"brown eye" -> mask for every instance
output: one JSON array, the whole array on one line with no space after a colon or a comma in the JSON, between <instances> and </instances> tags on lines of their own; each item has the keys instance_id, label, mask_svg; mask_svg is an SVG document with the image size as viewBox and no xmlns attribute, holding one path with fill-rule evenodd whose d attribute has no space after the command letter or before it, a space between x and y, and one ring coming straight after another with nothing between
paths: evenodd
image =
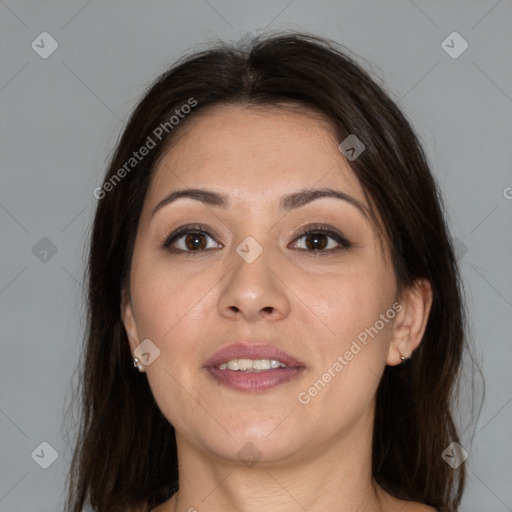
<instances>
[{"instance_id":1,"label":"brown eye","mask_svg":"<svg viewBox=\"0 0 512 512\"><path fill-rule=\"evenodd\" d=\"M195 228L190 226L180 228L167 237L167 238L162 245L163 248L172 253L184 253L201 252L212 249L221 248L222 244L212 245L210 241L215 242L212 236L204 230L198 227Z\"/></svg>"},{"instance_id":2,"label":"brown eye","mask_svg":"<svg viewBox=\"0 0 512 512\"><path fill-rule=\"evenodd\" d=\"M310 234L305 236L307 248L313 250L320 250L324 249L328 244L328 239L327 235L320 233Z\"/></svg>"},{"instance_id":3,"label":"brown eye","mask_svg":"<svg viewBox=\"0 0 512 512\"><path fill-rule=\"evenodd\" d=\"M298 249L310 252L320 252L327 253L347 249L351 247L351 243L340 233L325 225L319 225L310 227L300 233L295 242L294 245ZM303 239L305 243L298 242Z\"/></svg>"},{"instance_id":4,"label":"brown eye","mask_svg":"<svg viewBox=\"0 0 512 512\"><path fill-rule=\"evenodd\" d=\"M186 235L185 240L185 246L190 250L205 249L207 244L205 237L202 233L197 233L199 234L193 233L195 234L190 234Z\"/></svg>"}]
</instances>

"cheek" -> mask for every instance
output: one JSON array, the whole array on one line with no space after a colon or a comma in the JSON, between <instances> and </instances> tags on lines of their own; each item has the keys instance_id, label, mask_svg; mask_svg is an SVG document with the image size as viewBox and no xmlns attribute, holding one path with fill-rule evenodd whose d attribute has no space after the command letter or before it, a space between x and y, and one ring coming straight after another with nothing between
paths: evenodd
<instances>
[{"instance_id":1,"label":"cheek","mask_svg":"<svg viewBox=\"0 0 512 512\"><path fill-rule=\"evenodd\" d=\"M175 338L177 332L183 340L183 331L192 327L201 325L197 317L199 313L211 300L207 292L214 287L215 281L210 272L199 274L182 270L170 269L160 261L151 263L149 259L143 262L141 257L141 262L134 266L137 270L132 276L132 295L137 315L138 324L142 326L146 337L153 338L163 344L167 344Z\"/></svg>"},{"instance_id":2,"label":"cheek","mask_svg":"<svg viewBox=\"0 0 512 512\"><path fill-rule=\"evenodd\" d=\"M216 282L205 275L203 279L196 275L186 276L182 273L169 272L155 266L151 268L139 266L137 274L133 276L132 296L141 338L148 338L160 349L160 354L153 364L146 369L147 378L156 402L164 415L175 428L182 431L197 430L197 425L192 428L191 424L195 422L207 424L210 420L204 410L197 405L200 395L197 385L201 377L201 368L205 358L204 344L215 334L205 320L215 307L213 294L208 294Z\"/></svg>"},{"instance_id":3,"label":"cheek","mask_svg":"<svg viewBox=\"0 0 512 512\"><path fill-rule=\"evenodd\" d=\"M316 365L305 383L299 403L309 402L307 406L312 414L323 416L326 410L337 411L348 418L355 417L370 406L385 366L392 330L394 310L390 310L394 299L393 275L387 276L376 268L344 275L337 280L332 280L330 287L324 288L321 298L314 311L329 329L328 334L317 338L318 344L316 348ZM337 428L337 419L333 416L331 428ZM392 315L386 315L386 311L391 311ZM315 297L312 289L311 298Z\"/></svg>"},{"instance_id":4,"label":"cheek","mask_svg":"<svg viewBox=\"0 0 512 512\"><path fill-rule=\"evenodd\" d=\"M373 400L385 366L391 336L393 321L392 316L386 314L393 302L392 289L385 294L381 293L368 283L363 286L361 281L357 281L350 287L348 281L343 289L331 294L332 306L327 305L322 310L324 321L334 333L318 339L316 364L306 380L297 399L311 417L323 418L322 423L325 432L335 433L340 427L340 421L351 423L371 411Z\"/></svg>"},{"instance_id":5,"label":"cheek","mask_svg":"<svg viewBox=\"0 0 512 512\"><path fill-rule=\"evenodd\" d=\"M332 278L317 286L307 285L302 289L308 293L307 301L315 306L310 309L314 314L319 317L332 334L332 338L344 343L355 338L366 329L371 327L392 304L394 296L393 276L389 277L375 270L365 268L360 271L347 273ZM387 333L389 330L386 322L386 329L382 326L378 329Z\"/></svg>"}]
</instances>

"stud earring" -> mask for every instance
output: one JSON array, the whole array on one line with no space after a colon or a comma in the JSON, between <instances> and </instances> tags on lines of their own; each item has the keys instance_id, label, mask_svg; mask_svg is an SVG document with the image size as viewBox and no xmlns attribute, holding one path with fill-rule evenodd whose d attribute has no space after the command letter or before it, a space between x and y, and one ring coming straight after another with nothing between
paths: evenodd
<instances>
[{"instance_id":1,"label":"stud earring","mask_svg":"<svg viewBox=\"0 0 512 512\"><path fill-rule=\"evenodd\" d=\"M402 364L404 364L409 358L403 355L400 350L397 349L400 355L401 363Z\"/></svg>"},{"instance_id":2,"label":"stud earring","mask_svg":"<svg viewBox=\"0 0 512 512\"><path fill-rule=\"evenodd\" d=\"M144 367L142 363L141 363L137 357L136 356L133 360L133 366L137 368L140 373L144 373Z\"/></svg>"}]
</instances>

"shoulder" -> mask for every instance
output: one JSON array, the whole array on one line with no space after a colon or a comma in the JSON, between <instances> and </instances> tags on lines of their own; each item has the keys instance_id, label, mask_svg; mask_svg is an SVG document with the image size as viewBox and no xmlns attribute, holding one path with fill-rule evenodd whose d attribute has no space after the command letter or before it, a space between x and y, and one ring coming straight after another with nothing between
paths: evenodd
<instances>
[{"instance_id":1,"label":"shoulder","mask_svg":"<svg viewBox=\"0 0 512 512\"><path fill-rule=\"evenodd\" d=\"M398 510L401 512L439 512L436 508L417 501L411 501L399 499L391 496L392 495L387 495L389 508L389 512Z\"/></svg>"},{"instance_id":2,"label":"shoulder","mask_svg":"<svg viewBox=\"0 0 512 512\"><path fill-rule=\"evenodd\" d=\"M163 503L162 503L155 508L154 508L149 512L166 512L173 511L175 507L176 503L176 494L173 495L173 496Z\"/></svg>"},{"instance_id":3,"label":"shoulder","mask_svg":"<svg viewBox=\"0 0 512 512\"><path fill-rule=\"evenodd\" d=\"M438 510L437 509L433 507L419 502L409 501L405 501L405 506L403 507L402 512L438 512Z\"/></svg>"},{"instance_id":4,"label":"shoulder","mask_svg":"<svg viewBox=\"0 0 512 512\"><path fill-rule=\"evenodd\" d=\"M415 501L397 498L397 497L384 490L381 486L377 484L376 489L377 494L382 504L382 509L386 512L439 512L436 508L420 502L419 501Z\"/></svg>"}]
</instances>

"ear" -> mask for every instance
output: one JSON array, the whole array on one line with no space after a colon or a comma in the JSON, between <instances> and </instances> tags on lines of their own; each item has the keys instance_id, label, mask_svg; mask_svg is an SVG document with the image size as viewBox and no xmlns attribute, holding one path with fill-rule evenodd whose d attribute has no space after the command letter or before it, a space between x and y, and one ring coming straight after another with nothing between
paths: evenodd
<instances>
[{"instance_id":1,"label":"ear","mask_svg":"<svg viewBox=\"0 0 512 512\"><path fill-rule=\"evenodd\" d=\"M432 303L433 296L431 284L427 279L420 279L415 281L413 285L406 288L397 302L402 306L397 315L393 327L392 338L389 349L387 364L391 366L397 365L401 363L400 352L406 357L411 357L412 353L420 345L427 323Z\"/></svg>"},{"instance_id":2,"label":"ear","mask_svg":"<svg viewBox=\"0 0 512 512\"><path fill-rule=\"evenodd\" d=\"M126 289L123 289L121 293L121 318L125 328L130 346L132 354L136 348L140 343L140 339L137 327L135 316L133 309L133 305L129 294Z\"/></svg>"}]
</instances>

